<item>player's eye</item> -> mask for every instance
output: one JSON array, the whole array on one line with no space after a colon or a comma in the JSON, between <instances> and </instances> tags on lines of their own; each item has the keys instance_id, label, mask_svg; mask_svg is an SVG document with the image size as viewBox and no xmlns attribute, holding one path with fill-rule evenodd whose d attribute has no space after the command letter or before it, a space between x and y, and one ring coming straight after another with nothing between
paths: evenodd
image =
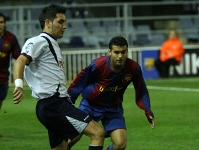
<instances>
[{"instance_id":1,"label":"player's eye","mask_svg":"<svg viewBox=\"0 0 199 150\"><path fill-rule=\"evenodd\" d=\"M58 23L60 24L62 24L66 21L62 20L59 20Z\"/></svg>"}]
</instances>

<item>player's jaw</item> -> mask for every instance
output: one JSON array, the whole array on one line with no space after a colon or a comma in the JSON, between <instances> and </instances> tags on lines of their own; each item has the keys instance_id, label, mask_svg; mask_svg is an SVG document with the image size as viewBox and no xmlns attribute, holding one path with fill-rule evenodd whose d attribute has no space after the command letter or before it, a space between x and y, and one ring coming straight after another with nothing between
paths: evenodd
<instances>
[{"instance_id":1,"label":"player's jaw","mask_svg":"<svg viewBox=\"0 0 199 150\"><path fill-rule=\"evenodd\" d=\"M116 60L115 58L114 65L117 66L121 66L119 67L124 66L125 60L126 59L121 58L117 58Z\"/></svg>"},{"instance_id":2,"label":"player's jaw","mask_svg":"<svg viewBox=\"0 0 199 150\"><path fill-rule=\"evenodd\" d=\"M54 34L53 35L55 39L58 39L63 37L64 33L64 29L62 29L54 31Z\"/></svg>"},{"instance_id":3,"label":"player's jaw","mask_svg":"<svg viewBox=\"0 0 199 150\"><path fill-rule=\"evenodd\" d=\"M59 36L60 34L59 38L62 38L64 34L64 30L61 30Z\"/></svg>"},{"instance_id":4,"label":"player's jaw","mask_svg":"<svg viewBox=\"0 0 199 150\"><path fill-rule=\"evenodd\" d=\"M66 28L64 26L60 25L57 32L58 36L58 38L62 38L64 35L65 30Z\"/></svg>"},{"instance_id":5,"label":"player's jaw","mask_svg":"<svg viewBox=\"0 0 199 150\"><path fill-rule=\"evenodd\" d=\"M0 25L0 32L3 32L5 30L5 26L1 24Z\"/></svg>"},{"instance_id":6,"label":"player's jaw","mask_svg":"<svg viewBox=\"0 0 199 150\"><path fill-rule=\"evenodd\" d=\"M124 62L124 60L122 59L117 59L116 62L116 64L120 65L118 64L123 64Z\"/></svg>"}]
</instances>

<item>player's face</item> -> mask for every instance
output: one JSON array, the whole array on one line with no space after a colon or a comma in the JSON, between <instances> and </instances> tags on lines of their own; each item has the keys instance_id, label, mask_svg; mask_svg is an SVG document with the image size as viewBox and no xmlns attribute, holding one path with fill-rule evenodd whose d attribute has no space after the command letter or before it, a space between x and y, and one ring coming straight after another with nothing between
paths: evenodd
<instances>
[{"instance_id":1,"label":"player's face","mask_svg":"<svg viewBox=\"0 0 199 150\"><path fill-rule=\"evenodd\" d=\"M112 50L109 50L110 58L110 62L111 68L115 71L119 71L124 67L125 61L127 57L128 51L128 49L126 45L124 46L119 46L113 45L112 48Z\"/></svg>"},{"instance_id":2,"label":"player's face","mask_svg":"<svg viewBox=\"0 0 199 150\"><path fill-rule=\"evenodd\" d=\"M2 36L5 29L5 21L3 17L0 17L0 38Z\"/></svg>"},{"instance_id":3,"label":"player's face","mask_svg":"<svg viewBox=\"0 0 199 150\"><path fill-rule=\"evenodd\" d=\"M65 14L59 13L57 14L57 18L56 18L52 21L49 22L50 30L51 35L56 39L61 38L63 37L65 29L66 29L66 18Z\"/></svg>"}]
</instances>

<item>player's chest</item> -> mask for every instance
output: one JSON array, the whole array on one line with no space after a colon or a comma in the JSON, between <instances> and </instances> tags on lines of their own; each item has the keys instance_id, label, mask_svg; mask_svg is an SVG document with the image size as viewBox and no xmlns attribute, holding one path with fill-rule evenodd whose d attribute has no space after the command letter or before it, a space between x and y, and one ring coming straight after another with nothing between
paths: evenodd
<instances>
[{"instance_id":1,"label":"player's chest","mask_svg":"<svg viewBox=\"0 0 199 150\"><path fill-rule=\"evenodd\" d=\"M11 42L8 42L10 41L0 39L0 56L1 58L5 58L7 56L11 53Z\"/></svg>"},{"instance_id":2,"label":"player's chest","mask_svg":"<svg viewBox=\"0 0 199 150\"><path fill-rule=\"evenodd\" d=\"M104 83L115 84L115 83L122 84L129 84L131 82L132 78L132 74L130 73L126 73L120 72L122 73L113 73L105 74L101 74L98 76L98 80L100 83Z\"/></svg>"},{"instance_id":3,"label":"player's chest","mask_svg":"<svg viewBox=\"0 0 199 150\"><path fill-rule=\"evenodd\" d=\"M10 41L6 39L0 39L0 51L5 53L9 53L12 46L12 45L11 41Z\"/></svg>"}]
</instances>

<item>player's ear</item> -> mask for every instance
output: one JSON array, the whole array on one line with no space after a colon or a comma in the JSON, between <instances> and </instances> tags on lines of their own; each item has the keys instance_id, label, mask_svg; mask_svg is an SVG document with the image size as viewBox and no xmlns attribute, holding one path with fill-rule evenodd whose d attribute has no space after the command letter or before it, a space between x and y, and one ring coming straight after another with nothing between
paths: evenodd
<instances>
[{"instance_id":1,"label":"player's ear","mask_svg":"<svg viewBox=\"0 0 199 150\"><path fill-rule=\"evenodd\" d=\"M50 28L51 21L48 19L46 19L45 22L45 26L49 28Z\"/></svg>"},{"instance_id":2,"label":"player's ear","mask_svg":"<svg viewBox=\"0 0 199 150\"><path fill-rule=\"evenodd\" d=\"M111 50L109 48L108 52L110 56L111 54Z\"/></svg>"}]
</instances>

